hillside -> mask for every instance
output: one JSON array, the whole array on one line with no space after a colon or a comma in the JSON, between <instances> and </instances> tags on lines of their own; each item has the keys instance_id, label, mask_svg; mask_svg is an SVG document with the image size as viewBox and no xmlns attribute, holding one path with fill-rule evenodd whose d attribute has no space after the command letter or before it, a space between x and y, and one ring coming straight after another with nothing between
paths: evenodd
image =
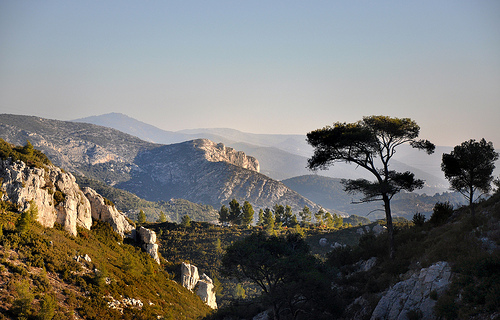
<instances>
[{"instance_id":1,"label":"hillside","mask_svg":"<svg viewBox=\"0 0 500 320\"><path fill-rule=\"evenodd\" d=\"M218 219L218 212L212 206L194 203L183 199L171 199L168 201L158 201L154 202L145 200L130 192L109 186L100 181L81 176L76 176L77 183L82 187L90 187L114 203L119 210L124 212L132 219L137 219L137 215L140 210L144 211L148 222L156 222L159 218L162 211L169 221L180 222L182 217L187 214L192 219L196 221L213 221Z\"/></svg>"},{"instance_id":2,"label":"hillside","mask_svg":"<svg viewBox=\"0 0 500 320\"><path fill-rule=\"evenodd\" d=\"M211 311L198 297L172 280L173 274L169 273L159 266L141 249L131 244L129 240L124 240L110 229L109 225L101 223L94 223L91 230L80 229L75 238L60 228L45 228L36 223L32 224L29 232L19 234L14 226L19 214L5 210L0 216L0 225L3 231L0 240L0 319L35 319L35 315L56 319L150 319L158 317L177 319L201 319Z\"/></svg>"},{"instance_id":3,"label":"hillside","mask_svg":"<svg viewBox=\"0 0 500 320\"><path fill-rule=\"evenodd\" d=\"M218 208L223 203L227 203L233 198L250 201L256 207L270 207L277 203L288 204L297 209L306 205L317 208L315 204L278 182L259 173L259 165L256 159L221 144L216 144L206 139L196 140L170 145L153 144L116 130L91 124L42 119L37 117L8 115L0 115L0 136L10 143L24 145L28 139L36 148L43 151L53 163L71 172L102 181L109 185L132 192L148 201L163 201L167 202L171 199L185 199L195 203L201 203Z\"/></svg>"},{"instance_id":4,"label":"hillside","mask_svg":"<svg viewBox=\"0 0 500 320\"><path fill-rule=\"evenodd\" d=\"M346 215L355 215L367 217L373 221L377 219L385 219L385 214L382 210L382 202L360 203L356 204L351 202L359 201L360 196L348 194L343 191L343 186L340 179L331 178L318 175L306 175L289 179L283 180L283 183L292 189L303 195L312 201L329 209L333 212L337 212ZM391 202L392 211L394 216L402 217L411 220L414 214L419 212L429 217L433 207L436 202L444 202L448 201L456 207L466 203L462 195L456 192L446 192L429 196L425 194L407 193L401 193L396 195Z\"/></svg>"},{"instance_id":5,"label":"hillside","mask_svg":"<svg viewBox=\"0 0 500 320\"><path fill-rule=\"evenodd\" d=\"M304 135L268 134L257 134L247 133L232 129L222 128L181 130L177 132L165 131L122 114L112 113L98 116L94 116L76 120L110 127L139 137L145 140L160 143L171 143L200 138L204 138L230 146L257 158L261 165L261 172L274 179L282 180L311 173L307 169L307 158L312 155L312 148L307 143ZM400 171L410 171L415 173L417 177L426 181L425 187L417 192L431 194L447 191L448 185L440 168L442 152L450 152L451 147L437 147L435 153L430 156L403 144L398 150L392 163L394 169ZM356 170L356 167L342 163L337 163L325 171L321 171L321 175L336 178L347 178L352 179L369 177L364 170Z\"/></svg>"}]
</instances>

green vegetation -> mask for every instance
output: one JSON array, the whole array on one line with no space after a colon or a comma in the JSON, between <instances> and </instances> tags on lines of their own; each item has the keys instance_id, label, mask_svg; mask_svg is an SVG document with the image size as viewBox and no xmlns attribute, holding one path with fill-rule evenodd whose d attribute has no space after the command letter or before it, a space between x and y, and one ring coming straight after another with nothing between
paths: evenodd
<instances>
[{"instance_id":1,"label":"green vegetation","mask_svg":"<svg viewBox=\"0 0 500 320\"><path fill-rule=\"evenodd\" d=\"M333 127L326 127L307 134L307 141L314 149L314 154L308 161L308 168L313 169L324 168L337 162L352 163L372 173L376 181L370 181L366 179L348 180L343 181L345 191L349 193L361 193L364 197L359 201L364 202L383 201L389 236L389 245L391 257L395 254L394 234L390 201L397 194L402 191L411 191L423 187L424 181L415 178L414 173L408 172L400 173L389 169L389 164L397 147L408 142L412 147L423 150L430 154L434 152L435 146L427 140L417 140L420 129L416 122L408 118L393 118L385 116L368 116L355 123L335 123Z\"/></svg>"},{"instance_id":2,"label":"green vegetation","mask_svg":"<svg viewBox=\"0 0 500 320\"><path fill-rule=\"evenodd\" d=\"M248 279L261 288L262 298L267 304L271 305L275 319L298 319L299 315L307 314L309 318L319 319L329 315L340 314L340 309L333 302L336 298L335 291L331 290L328 279L327 274L320 271L320 261L310 254L309 246L299 234L288 234L282 237L268 236L263 233L255 233L234 243L227 248L222 260L222 271L223 275L240 279Z\"/></svg>"},{"instance_id":3,"label":"green vegetation","mask_svg":"<svg viewBox=\"0 0 500 320\"><path fill-rule=\"evenodd\" d=\"M114 232L108 224L95 221L91 230L78 228L78 237L71 236L58 225L53 228L44 228L32 219L36 206L32 205L25 216L5 209L0 216L0 285L10 284L9 290L0 290L0 319L69 319L74 312L84 319L151 319L159 316L165 319L200 319L209 314L210 310L198 297L171 280L175 275L166 271L152 260L150 256L127 239L123 239ZM126 298L134 298L142 301L143 307L132 306L124 307L122 311L108 307L108 302L121 301ZM164 265L169 271L173 266L164 261ZM92 261L82 260L83 255L88 255ZM29 223L19 223L28 219ZM9 205L2 203L3 208Z\"/></svg>"},{"instance_id":4,"label":"green vegetation","mask_svg":"<svg viewBox=\"0 0 500 320\"><path fill-rule=\"evenodd\" d=\"M0 159L5 159L10 158L14 161L22 161L29 166L34 167L44 167L52 164L45 154L40 151L33 148L32 144L28 140L24 147L18 146L14 146L8 143L4 140L0 138Z\"/></svg>"},{"instance_id":5,"label":"green vegetation","mask_svg":"<svg viewBox=\"0 0 500 320\"><path fill-rule=\"evenodd\" d=\"M132 193L106 185L106 183L86 177L75 175L78 184L82 187L90 187L106 198L111 200L118 209L124 212L131 217L135 219L136 215L140 210L144 211L147 221L158 221L162 212L169 221L180 222L182 217L188 213L192 219L198 221L213 221L217 219L217 212L212 206L193 203L183 199L172 199L168 202L164 201L153 202L142 199Z\"/></svg>"},{"instance_id":6,"label":"green vegetation","mask_svg":"<svg viewBox=\"0 0 500 320\"><path fill-rule=\"evenodd\" d=\"M451 188L461 193L468 201L472 216L474 216L474 204L475 200L474 195L478 190L483 193L479 195L485 194L491 191L491 184L493 180L492 174L495 167L494 163L499 158L499 154L495 150L492 143L483 139L477 142L473 139L471 139L454 148L450 154L443 154L442 159L442 169L445 173L445 177L450 181Z\"/></svg>"}]
</instances>

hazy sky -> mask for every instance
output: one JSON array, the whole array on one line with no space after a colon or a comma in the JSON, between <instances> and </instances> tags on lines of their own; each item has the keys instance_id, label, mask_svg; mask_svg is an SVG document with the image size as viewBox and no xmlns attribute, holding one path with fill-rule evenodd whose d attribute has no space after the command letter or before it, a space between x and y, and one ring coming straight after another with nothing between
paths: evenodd
<instances>
[{"instance_id":1,"label":"hazy sky","mask_svg":"<svg viewBox=\"0 0 500 320\"><path fill-rule=\"evenodd\" d=\"M113 112L121 112L140 120L171 131L201 127L227 127L254 133L304 133L338 121L352 122L373 114L413 118L421 127L421 136L439 145L454 146L466 140L485 138L500 147L500 1L438 1L271 1L22 1L0 0L0 112L31 115L66 120Z\"/></svg>"}]
</instances>

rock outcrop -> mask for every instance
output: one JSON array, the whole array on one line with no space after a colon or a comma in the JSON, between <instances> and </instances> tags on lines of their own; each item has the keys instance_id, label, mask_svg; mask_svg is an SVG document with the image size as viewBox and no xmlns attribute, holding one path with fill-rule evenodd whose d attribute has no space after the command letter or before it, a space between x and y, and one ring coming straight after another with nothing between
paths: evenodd
<instances>
[{"instance_id":1,"label":"rock outcrop","mask_svg":"<svg viewBox=\"0 0 500 320\"><path fill-rule=\"evenodd\" d=\"M149 229L145 228L141 226L136 230L139 238L139 242L142 244L142 248L160 265L160 261L158 251L158 245L156 242L156 233L153 231Z\"/></svg>"},{"instance_id":2,"label":"rock outcrop","mask_svg":"<svg viewBox=\"0 0 500 320\"><path fill-rule=\"evenodd\" d=\"M86 197L89 201L91 206L91 214L93 219L106 222L110 224L115 231L123 237L131 232L134 228L128 221L125 216L125 215L119 212L114 205L108 204L103 197L94 190L85 186L82 190Z\"/></svg>"},{"instance_id":3,"label":"rock outcrop","mask_svg":"<svg viewBox=\"0 0 500 320\"><path fill-rule=\"evenodd\" d=\"M24 162L18 161L14 162L8 158L6 160L0 160L0 177L2 180L1 188L2 194L1 200L5 201L9 201L18 206L20 211L24 211L29 209L31 200L37 206L38 210L37 221L45 227L53 227L56 222L60 224L71 234L76 236L77 232L77 226L88 229L92 226L91 206L88 200L78 186L73 175L65 172L54 166L48 166L45 168L28 167Z\"/></svg>"},{"instance_id":4,"label":"rock outcrop","mask_svg":"<svg viewBox=\"0 0 500 320\"><path fill-rule=\"evenodd\" d=\"M386 292L377 305L371 316L372 320L392 319L405 320L409 319L409 314L416 313L420 315L422 319L435 319L433 312L433 308L436 302L436 298L446 289L450 282L451 276L451 269L447 262L437 262L429 267L421 269L419 273L413 274L409 279L397 283Z\"/></svg>"},{"instance_id":5,"label":"rock outcrop","mask_svg":"<svg viewBox=\"0 0 500 320\"><path fill-rule=\"evenodd\" d=\"M213 309L217 309L216 297L215 295L213 281L205 274L199 277L198 269L196 266L182 262L181 267L181 284L186 288L191 291L198 287L196 291L197 295L210 307Z\"/></svg>"},{"instance_id":6,"label":"rock outcrop","mask_svg":"<svg viewBox=\"0 0 500 320\"><path fill-rule=\"evenodd\" d=\"M214 287L211 277L210 279L206 274L203 274L197 284L198 288L196 293L202 300L204 302L210 307L213 309L217 309L216 296L215 298Z\"/></svg>"},{"instance_id":7,"label":"rock outcrop","mask_svg":"<svg viewBox=\"0 0 500 320\"><path fill-rule=\"evenodd\" d=\"M204 156L205 159L211 162L225 162L250 170L257 172L260 172L260 166L258 160L253 157L247 155L241 151L237 151L230 147L228 147L221 143L217 144L207 139L197 139L193 141L193 146L200 149L205 151Z\"/></svg>"},{"instance_id":8,"label":"rock outcrop","mask_svg":"<svg viewBox=\"0 0 500 320\"><path fill-rule=\"evenodd\" d=\"M37 221L43 226L52 228L56 222L60 224L73 236L77 236L77 227L90 229L92 225L92 219L106 222L110 224L114 231L123 237L133 231L133 227L123 214L119 212L113 205L107 204L104 198L91 188L85 188L81 191L74 176L54 166L48 166L44 168L30 167L21 161L14 162L10 159L0 160L0 178L1 184L0 188L1 200L11 202L17 206L19 211L27 211L32 203L36 204L38 210ZM137 232L142 246L151 257L159 264L158 246L155 232L142 227Z\"/></svg>"},{"instance_id":9,"label":"rock outcrop","mask_svg":"<svg viewBox=\"0 0 500 320\"><path fill-rule=\"evenodd\" d=\"M181 285L191 291L194 289L199 279L198 269L196 266L182 262L181 267Z\"/></svg>"}]
</instances>

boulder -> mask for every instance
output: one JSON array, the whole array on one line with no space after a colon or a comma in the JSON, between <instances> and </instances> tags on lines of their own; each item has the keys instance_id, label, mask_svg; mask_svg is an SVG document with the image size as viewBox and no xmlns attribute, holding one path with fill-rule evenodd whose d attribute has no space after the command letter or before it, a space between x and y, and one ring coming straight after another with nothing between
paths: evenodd
<instances>
[{"instance_id":1,"label":"boulder","mask_svg":"<svg viewBox=\"0 0 500 320\"><path fill-rule=\"evenodd\" d=\"M81 189L89 201L91 206L91 214L93 219L103 221L109 223L115 232L119 234L123 237L128 234L133 230L133 226L129 223L124 214L119 212L114 205L107 204L104 198L94 190L92 188L86 187Z\"/></svg>"},{"instance_id":2,"label":"boulder","mask_svg":"<svg viewBox=\"0 0 500 320\"><path fill-rule=\"evenodd\" d=\"M149 229L145 228L141 226L139 229L136 229L136 234L138 235L139 239L138 239L140 243L141 243L143 248L159 265L160 261L158 251L158 244L156 244L156 233L153 231Z\"/></svg>"},{"instance_id":3,"label":"boulder","mask_svg":"<svg viewBox=\"0 0 500 320\"><path fill-rule=\"evenodd\" d=\"M387 228L384 226L382 226L378 224L377 224L372 228L372 232L377 236L384 232Z\"/></svg>"},{"instance_id":4,"label":"boulder","mask_svg":"<svg viewBox=\"0 0 500 320\"><path fill-rule=\"evenodd\" d=\"M371 320L384 319L390 319L407 320L412 312L416 312L421 313L423 319L436 319L433 312L433 308L436 302L431 296L431 292L435 292L438 296L445 291L450 282L451 276L451 268L447 262L437 262L429 267L421 269L419 273L415 273L408 279L397 283L386 292L377 305L372 314Z\"/></svg>"},{"instance_id":5,"label":"boulder","mask_svg":"<svg viewBox=\"0 0 500 320\"><path fill-rule=\"evenodd\" d=\"M193 265L187 264L183 262L181 265L181 276L182 286L186 288L191 291L194 289L199 279L198 269L197 267Z\"/></svg>"},{"instance_id":6,"label":"boulder","mask_svg":"<svg viewBox=\"0 0 500 320\"><path fill-rule=\"evenodd\" d=\"M319 245L322 247L323 247L327 246L328 242L329 241L325 238L321 238L319 241Z\"/></svg>"},{"instance_id":7,"label":"boulder","mask_svg":"<svg viewBox=\"0 0 500 320\"><path fill-rule=\"evenodd\" d=\"M203 274L200 278L197 283L198 288L196 293L202 300L206 304L213 309L217 309L216 297L215 295L214 286L212 280L205 274Z\"/></svg>"}]
</instances>

